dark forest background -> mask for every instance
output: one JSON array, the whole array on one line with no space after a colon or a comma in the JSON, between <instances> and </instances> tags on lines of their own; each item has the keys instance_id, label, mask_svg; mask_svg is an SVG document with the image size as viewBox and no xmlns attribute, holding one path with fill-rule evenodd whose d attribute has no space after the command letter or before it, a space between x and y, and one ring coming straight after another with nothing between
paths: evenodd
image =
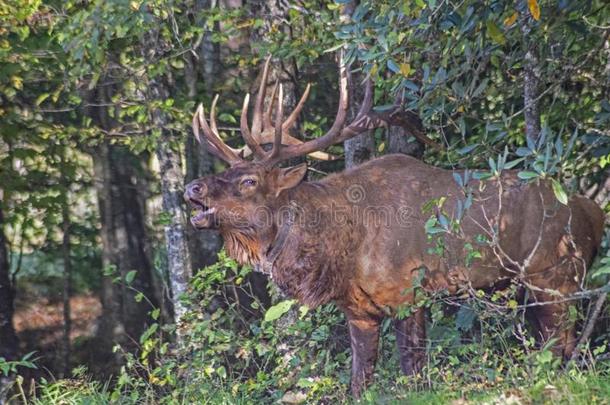
<instances>
[{"instance_id":1,"label":"dark forest background","mask_svg":"<svg viewBox=\"0 0 610 405\"><path fill-rule=\"evenodd\" d=\"M4 0L0 2L0 400L49 403L209 401L215 403L346 401L349 364L347 333L342 316L331 304L311 312L282 296L263 278L225 258L218 235L211 231L195 232L188 222L188 210L182 199L184 184L197 177L221 171L224 166L195 141L189 126L197 103L209 106L215 94L221 94L219 117L222 135L229 144L240 145L238 120L243 94L256 92L263 59L272 54L273 80L284 83L286 111L292 109L309 82L313 84L309 100L298 126L310 136L322 135L333 121L337 102L337 51L343 49L353 71L351 111L357 112L364 78L371 77L375 84L375 103L381 111L398 103L418 116L426 134L443 148L426 147L399 127L367 133L332 149L340 161L310 161L312 179L387 153L407 153L440 167L502 171L499 161L510 162L527 182L551 176L558 200L571 193L584 193L607 211L610 187L610 7L606 1L532 0L386 0L380 1L172 0ZM598 292L579 303L582 326L599 305L594 329L582 345L582 359L566 372L548 351L535 352L513 335L522 326L521 313L506 298L504 311L492 312L473 297L463 297L455 311L440 302L431 302L429 356L425 373L410 381L399 376L390 336L385 337L378 381L365 400L374 402L391 398L443 402L475 394L592 401L610 394L607 374L609 307L605 303L610 273L610 257L602 252L591 273L589 288Z\"/></svg>"}]
</instances>

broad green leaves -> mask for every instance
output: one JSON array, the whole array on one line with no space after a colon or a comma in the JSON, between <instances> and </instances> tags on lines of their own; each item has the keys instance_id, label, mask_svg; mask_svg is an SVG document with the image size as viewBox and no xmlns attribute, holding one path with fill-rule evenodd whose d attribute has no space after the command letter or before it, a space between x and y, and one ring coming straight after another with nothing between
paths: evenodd
<instances>
[{"instance_id":1,"label":"broad green leaves","mask_svg":"<svg viewBox=\"0 0 610 405\"><path fill-rule=\"evenodd\" d=\"M567 195L562 186L556 179L551 179L553 192L554 192L555 196L559 202L565 205L569 204L568 203L568 199Z\"/></svg>"},{"instance_id":2,"label":"broad green leaves","mask_svg":"<svg viewBox=\"0 0 610 405\"><path fill-rule=\"evenodd\" d=\"M290 310L290 308L294 305L296 301L292 299L282 301L275 305L270 307L266 312L264 318L265 321L270 322L279 319L283 315Z\"/></svg>"}]
</instances>

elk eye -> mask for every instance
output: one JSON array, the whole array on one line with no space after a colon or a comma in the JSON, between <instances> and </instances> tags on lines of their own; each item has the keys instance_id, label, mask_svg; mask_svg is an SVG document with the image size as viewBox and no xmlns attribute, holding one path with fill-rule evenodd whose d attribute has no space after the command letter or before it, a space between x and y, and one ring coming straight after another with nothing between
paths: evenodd
<instances>
[{"instance_id":1,"label":"elk eye","mask_svg":"<svg viewBox=\"0 0 610 405\"><path fill-rule=\"evenodd\" d=\"M241 183L242 186L246 186L251 187L256 185L257 184L256 180L252 179L244 179Z\"/></svg>"}]
</instances>

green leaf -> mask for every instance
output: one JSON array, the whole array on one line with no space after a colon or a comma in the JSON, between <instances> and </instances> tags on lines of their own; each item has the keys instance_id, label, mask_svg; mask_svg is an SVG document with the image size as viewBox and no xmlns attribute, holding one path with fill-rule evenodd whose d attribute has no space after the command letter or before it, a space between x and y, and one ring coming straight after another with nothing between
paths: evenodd
<instances>
[{"instance_id":1,"label":"green leaf","mask_svg":"<svg viewBox=\"0 0 610 405\"><path fill-rule=\"evenodd\" d=\"M36 100L35 102L36 106L38 106L47 99L50 95L49 93L44 93L40 95L39 95Z\"/></svg>"},{"instance_id":2,"label":"green leaf","mask_svg":"<svg viewBox=\"0 0 610 405\"><path fill-rule=\"evenodd\" d=\"M154 323L141 335L139 340L141 344L144 344L157 330L159 325L156 323Z\"/></svg>"},{"instance_id":3,"label":"green leaf","mask_svg":"<svg viewBox=\"0 0 610 405\"><path fill-rule=\"evenodd\" d=\"M127 284L131 284L135 278L136 274L137 276L137 272L136 270L132 270L128 272L125 277L125 281Z\"/></svg>"},{"instance_id":4,"label":"green leaf","mask_svg":"<svg viewBox=\"0 0 610 405\"><path fill-rule=\"evenodd\" d=\"M473 174L473 178L481 181L486 180L492 177L493 175L493 173L489 172L476 172L474 173Z\"/></svg>"},{"instance_id":5,"label":"green leaf","mask_svg":"<svg viewBox=\"0 0 610 405\"><path fill-rule=\"evenodd\" d=\"M396 73L400 72L400 68L392 59L388 59L387 63L387 67L393 72Z\"/></svg>"},{"instance_id":6,"label":"green leaf","mask_svg":"<svg viewBox=\"0 0 610 405\"><path fill-rule=\"evenodd\" d=\"M225 379L227 376L226 368L224 366L219 366L216 370L215 369L216 373L220 378Z\"/></svg>"},{"instance_id":7,"label":"green leaf","mask_svg":"<svg viewBox=\"0 0 610 405\"><path fill-rule=\"evenodd\" d=\"M218 119L223 122L227 122L229 123L236 124L237 122L236 118L231 114L225 113L221 113L220 115L219 113Z\"/></svg>"},{"instance_id":8,"label":"green leaf","mask_svg":"<svg viewBox=\"0 0 610 405\"><path fill-rule=\"evenodd\" d=\"M374 111L379 112L384 112L389 111L396 108L396 105L394 104L383 104L385 105L375 106L373 109Z\"/></svg>"},{"instance_id":9,"label":"green leaf","mask_svg":"<svg viewBox=\"0 0 610 405\"><path fill-rule=\"evenodd\" d=\"M558 201L564 205L568 205L568 197L562 186L557 180L551 178L553 191Z\"/></svg>"},{"instance_id":10,"label":"green leaf","mask_svg":"<svg viewBox=\"0 0 610 405\"><path fill-rule=\"evenodd\" d=\"M487 32L493 41L501 45L504 45L506 41L504 35L500 29L496 24L495 22L491 20L487 20L486 23Z\"/></svg>"},{"instance_id":11,"label":"green leaf","mask_svg":"<svg viewBox=\"0 0 610 405\"><path fill-rule=\"evenodd\" d=\"M591 277L594 278L607 274L610 274L610 265L606 265L599 268L592 273Z\"/></svg>"},{"instance_id":12,"label":"green leaf","mask_svg":"<svg viewBox=\"0 0 610 405\"><path fill-rule=\"evenodd\" d=\"M518 176L520 179L527 180L534 178L539 177L539 174L535 172L529 171L522 171L518 173Z\"/></svg>"},{"instance_id":13,"label":"green leaf","mask_svg":"<svg viewBox=\"0 0 610 405\"><path fill-rule=\"evenodd\" d=\"M467 154L480 145L478 144L470 144L472 145L468 145L458 150L457 151L458 154L463 155Z\"/></svg>"},{"instance_id":14,"label":"green leaf","mask_svg":"<svg viewBox=\"0 0 610 405\"><path fill-rule=\"evenodd\" d=\"M518 159L508 162L504 165L504 169L511 169L524 160L524 158L518 158Z\"/></svg>"},{"instance_id":15,"label":"green leaf","mask_svg":"<svg viewBox=\"0 0 610 405\"><path fill-rule=\"evenodd\" d=\"M181 59L173 59L171 60L170 61L170 65L175 68L178 69L183 69L185 65L183 60Z\"/></svg>"},{"instance_id":16,"label":"green leaf","mask_svg":"<svg viewBox=\"0 0 610 405\"><path fill-rule=\"evenodd\" d=\"M285 300L269 308L265 313L264 320L268 322L273 321L278 319L288 311L296 301L294 300Z\"/></svg>"}]
</instances>

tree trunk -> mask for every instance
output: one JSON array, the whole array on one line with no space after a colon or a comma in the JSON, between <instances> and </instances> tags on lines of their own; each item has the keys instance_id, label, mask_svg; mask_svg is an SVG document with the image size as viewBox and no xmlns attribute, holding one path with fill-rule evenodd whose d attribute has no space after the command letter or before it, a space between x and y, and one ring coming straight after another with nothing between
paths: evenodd
<instances>
[{"instance_id":1,"label":"tree trunk","mask_svg":"<svg viewBox=\"0 0 610 405\"><path fill-rule=\"evenodd\" d=\"M117 245L117 263L124 281L121 285L122 289L122 315L126 333L129 339L137 340L148 324L148 312L158 305L154 292L152 278L152 265L148 248L146 227L145 222L146 212L139 195L147 190L141 179L141 173L146 169L142 167L142 161L148 161L142 156L135 156L123 148L110 146L110 153L111 172L116 185L117 195L113 196L114 210L114 224L115 238ZM136 275L131 282L124 280L130 271L136 271ZM147 299L136 303L136 298L141 292Z\"/></svg>"},{"instance_id":2,"label":"tree trunk","mask_svg":"<svg viewBox=\"0 0 610 405\"><path fill-rule=\"evenodd\" d=\"M367 131L359 135L344 142L345 164L345 168L350 168L371 159L375 156L375 140L372 131ZM351 82L349 83L350 99L349 111L347 121L354 119L357 114L359 107L356 100L361 100L363 95L362 78L358 75L352 75ZM341 16L342 21L347 22L351 19L351 15L357 6L358 1L351 1L346 3L342 7Z\"/></svg>"},{"instance_id":3,"label":"tree trunk","mask_svg":"<svg viewBox=\"0 0 610 405\"><path fill-rule=\"evenodd\" d=\"M345 168L350 168L375 157L375 139L373 135L373 131L367 131L359 135L344 142L345 164ZM350 103L347 121L348 122L356 117L359 106L353 101L361 99L362 92L359 83L355 85L353 84L358 80L354 78L350 84Z\"/></svg>"},{"instance_id":4,"label":"tree trunk","mask_svg":"<svg viewBox=\"0 0 610 405\"><path fill-rule=\"evenodd\" d=\"M108 352L114 344L119 342L124 330L120 315L120 297L113 281L114 276L109 273L114 273L116 266L116 243L114 231L112 180L109 157L109 144L105 141L93 155L94 164L95 186L97 194L101 221L102 263L104 275L102 279L101 292L102 313L98 335L105 346L104 351Z\"/></svg>"},{"instance_id":5,"label":"tree trunk","mask_svg":"<svg viewBox=\"0 0 610 405\"><path fill-rule=\"evenodd\" d=\"M14 304L15 292L10 281L10 271L8 254L7 249L7 241L4 232L4 220L2 202L0 200L0 356L7 360L15 360L18 356L18 341L13 324ZM2 197L2 191L0 188L0 197Z\"/></svg>"},{"instance_id":6,"label":"tree trunk","mask_svg":"<svg viewBox=\"0 0 610 405\"><path fill-rule=\"evenodd\" d=\"M212 32L206 31L198 51L197 58L191 55L193 75L192 80L196 81L200 76L205 87L206 95L212 95L215 82L220 71L220 58L219 47L211 41ZM187 225L187 234L193 270L197 270L216 262L218 252L222 246L222 241L217 232L210 230L199 230ZM186 182L208 175L213 174L215 161L205 145L200 145L190 133L186 138L185 154L186 174ZM198 0L195 4L195 15L200 15L203 9L210 7L209 0ZM204 23L199 17L197 24L203 27ZM197 98L197 93L191 96Z\"/></svg>"},{"instance_id":7,"label":"tree trunk","mask_svg":"<svg viewBox=\"0 0 610 405\"><path fill-rule=\"evenodd\" d=\"M409 135L403 127L392 126L388 129L386 139L386 145L387 153L400 153L419 158L422 158L425 147L421 142L414 141L409 142Z\"/></svg>"},{"instance_id":8,"label":"tree trunk","mask_svg":"<svg viewBox=\"0 0 610 405\"><path fill-rule=\"evenodd\" d=\"M138 173L143 168L138 168L142 159L134 156L123 148L105 144L96 160L96 176L102 176L97 189L102 219L103 266L114 271L114 275L104 278L102 299L106 327L103 333L115 343L120 342L128 345L138 338L147 326L148 312L159 304L159 298L153 287L153 268L151 260L145 221L146 212L139 194L145 191ZM130 271L137 271L131 283L125 280ZM115 285L111 279L120 275L122 282ZM135 298L141 293L147 299L141 300Z\"/></svg>"},{"instance_id":9,"label":"tree trunk","mask_svg":"<svg viewBox=\"0 0 610 405\"><path fill-rule=\"evenodd\" d=\"M71 309L70 305L72 277L71 263L70 232L71 228L70 223L69 188L69 181L66 176L65 150L61 158L61 180L63 184L64 201L62 203L62 230L63 234L62 241L63 275L63 292L62 296L63 302L63 325L62 348L62 357L63 365L62 369L63 377L67 377L70 372L70 365L71 349L70 344L71 322Z\"/></svg>"},{"instance_id":10,"label":"tree trunk","mask_svg":"<svg viewBox=\"0 0 610 405\"><path fill-rule=\"evenodd\" d=\"M165 129L158 143L156 153L160 164L161 180L161 187L163 199L163 209L169 220L164 229L166 243L168 267L174 312L174 320L178 325L186 311L186 307L181 303L181 296L186 293L192 270L189 252L186 227L187 223L182 206L182 193L184 181L182 174L180 156L171 146L172 135L170 130ZM156 127L164 127L165 120L160 111L156 111L154 121ZM157 84L152 91L160 95L161 91Z\"/></svg>"},{"instance_id":11,"label":"tree trunk","mask_svg":"<svg viewBox=\"0 0 610 405\"><path fill-rule=\"evenodd\" d=\"M527 50L525 56L524 67L523 88L525 131L526 137L534 140L538 139L540 132L540 112L539 108L540 82L540 69L538 55L538 51L535 43L535 39L531 38L532 24L535 24L531 17L525 16L521 29L524 41L527 45Z\"/></svg>"},{"instance_id":12,"label":"tree trunk","mask_svg":"<svg viewBox=\"0 0 610 405\"><path fill-rule=\"evenodd\" d=\"M104 142L93 155L96 191L98 196L101 221L102 257L103 267L108 274L102 280L101 297L103 312L98 335L103 343L108 346L103 349L108 352L114 344L119 343L127 347L133 346L147 326L149 310L163 302L161 293L155 290L149 238L146 227L146 214L145 203L149 192L145 178L147 155L135 156L125 148ZM103 130L110 131L116 124L109 115L105 107L99 107L89 113ZM104 105L111 99L110 89L106 86L105 90L99 90L99 104ZM131 283L126 282L125 277L131 271L137 271ZM112 282L118 275L123 282L118 283ZM141 293L146 299L135 298Z\"/></svg>"},{"instance_id":13,"label":"tree trunk","mask_svg":"<svg viewBox=\"0 0 610 405\"><path fill-rule=\"evenodd\" d=\"M156 152L160 167L161 187L164 213L167 219L164 229L167 257L167 262L175 322L178 326L187 309L181 301L181 297L187 292L188 284L192 274L192 267L187 236L187 221L183 206L184 177L182 173L182 164L181 157L176 144L176 138L171 130L167 128L168 118L158 107L151 111L153 127L162 131L157 143ZM147 102L166 100L169 96L169 92L161 76L149 80L147 98ZM158 43L158 32L151 31L146 37L143 44L144 56L153 64Z\"/></svg>"}]
</instances>

